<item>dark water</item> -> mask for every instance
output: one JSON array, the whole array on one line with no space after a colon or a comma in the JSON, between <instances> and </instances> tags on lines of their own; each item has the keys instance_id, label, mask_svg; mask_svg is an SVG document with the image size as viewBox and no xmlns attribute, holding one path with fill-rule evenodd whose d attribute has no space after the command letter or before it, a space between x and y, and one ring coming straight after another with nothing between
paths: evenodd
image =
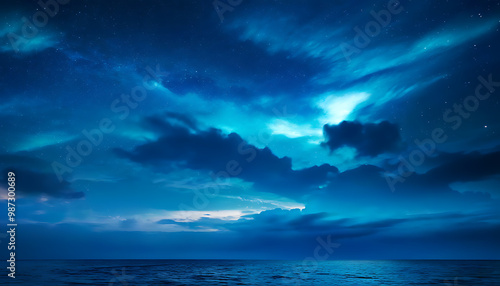
<instances>
[{"instance_id":1,"label":"dark water","mask_svg":"<svg viewBox=\"0 0 500 286\"><path fill-rule=\"evenodd\" d=\"M70 261L19 261L17 267L17 278L13 279L6 277L6 269L0 280L0 285L112 285L116 286L129 285L444 285L456 286L461 285L500 285L500 261L322 261L315 265L303 265L302 261L255 261L233 260L72 260Z\"/></svg>"}]
</instances>

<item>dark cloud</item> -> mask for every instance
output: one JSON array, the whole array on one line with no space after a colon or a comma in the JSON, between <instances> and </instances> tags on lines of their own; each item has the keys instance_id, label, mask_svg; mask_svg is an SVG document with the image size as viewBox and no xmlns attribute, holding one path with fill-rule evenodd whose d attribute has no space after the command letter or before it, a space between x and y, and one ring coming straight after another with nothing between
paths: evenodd
<instances>
[{"instance_id":1,"label":"dark cloud","mask_svg":"<svg viewBox=\"0 0 500 286\"><path fill-rule=\"evenodd\" d=\"M159 224L173 224L197 230L204 229L214 229L234 231L244 234L251 233L258 236L265 236L271 233L300 233L305 236L314 236L324 234L332 234L336 239L340 238L357 237L376 233L379 227L375 225L357 225L356 220L350 219L333 219L330 214L324 212L318 213L305 213L298 209L287 210L279 209L274 209L261 212L262 213L244 216L236 221L230 221L218 219L202 218L196 221L184 222L179 222L169 219L164 219L157 222Z\"/></svg>"},{"instance_id":2,"label":"dark cloud","mask_svg":"<svg viewBox=\"0 0 500 286\"><path fill-rule=\"evenodd\" d=\"M383 153L399 151L402 146L401 135L400 137L398 126L387 121L384 121L380 123L371 123L363 124L356 122L343 121L338 125L325 125L323 131L327 141L321 144L328 147L332 151L344 146L356 148L360 156L376 156Z\"/></svg>"},{"instance_id":3,"label":"dark cloud","mask_svg":"<svg viewBox=\"0 0 500 286\"><path fill-rule=\"evenodd\" d=\"M264 233L300 233L313 236L328 234L331 235L337 239L357 237L369 235L377 232L378 225L366 225L366 227L359 225L355 219L341 218L336 218L329 214L324 212L316 213L307 213L298 209L287 210L277 209L264 211L258 214L245 216L236 223L233 223L226 226L228 229L243 232L251 232L257 230Z\"/></svg>"},{"instance_id":4,"label":"dark cloud","mask_svg":"<svg viewBox=\"0 0 500 286\"><path fill-rule=\"evenodd\" d=\"M194 132L185 127L157 117L152 117L146 120L157 129L161 131L161 136L155 141L137 146L130 151L119 149L115 150L117 154L138 163L154 166L167 173L171 168L188 168L196 170L208 170L213 172L215 178L224 179L230 177L236 177L253 182L257 185L276 192L285 193L299 190L303 192L312 187L324 184L339 170L335 167L327 164L293 171L291 159L287 157L280 158L273 154L269 148L260 149L247 143L236 133L225 135L219 130L213 128L203 131Z\"/></svg>"},{"instance_id":5,"label":"dark cloud","mask_svg":"<svg viewBox=\"0 0 500 286\"><path fill-rule=\"evenodd\" d=\"M97 259L122 257L125 252L128 258L140 259L191 258L201 259L215 257L223 259L237 259L243 256L253 259L272 259L278 257L282 259L296 259L301 260L312 255L315 248L319 245L317 239L341 244L334 249L331 259L422 259L429 258L472 259L476 258L495 259L500 247L497 242L500 238L500 224L474 221L455 223L435 220L443 225L432 231L408 228L403 231L388 234L381 232L342 239L329 232L313 235L308 232L266 232L249 226L245 232L226 231L201 233L183 232L170 233L137 231L124 233L116 231L92 231L92 225L63 223L54 225L44 224L26 224L23 229L23 235L19 235L19 243L26 247L19 248L18 254L27 259L41 259L92 258ZM53 243L59 245L59 251L54 251L49 246ZM350 231L352 233L362 233L360 229ZM137 241L148 242L137 246ZM426 226L430 221L424 221ZM330 241L327 235L331 235Z\"/></svg>"},{"instance_id":6,"label":"dark cloud","mask_svg":"<svg viewBox=\"0 0 500 286\"><path fill-rule=\"evenodd\" d=\"M159 220L158 224L173 224L196 230L207 229L217 229L223 231L233 231L245 235L252 235L255 239L260 240L270 235L298 235L306 237L331 236L333 240L343 241L351 239L381 235L388 229L411 229L413 225L436 224L446 221L457 226L447 231L453 231L460 228L465 224L470 226L477 225L489 225L492 220L498 219L498 217L482 213L471 213L467 214L454 212L417 215L406 215L396 218L339 218L327 212L308 213L304 210L292 209L293 210L273 209L250 215L245 216L236 221L230 221L218 219L203 218L196 221L184 222L179 222L169 219Z\"/></svg>"},{"instance_id":7,"label":"dark cloud","mask_svg":"<svg viewBox=\"0 0 500 286\"><path fill-rule=\"evenodd\" d=\"M12 167L28 168L35 169L39 171L47 172L47 171L51 170L51 166L47 161L34 157L24 155L16 154L1 154L0 159L1 165L5 166L8 165Z\"/></svg>"},{"instance_id":8,"label":"dark cloud","mask_svg":"<svg viewBox=\"0 0 500 286\"><path fill-rule=\"evenodd\" d=\"M408 211L418 213L422 212L421 208L425 208L425 212L455 212L464 210L475 211L488 210L493 211L500 206L498 201L493 199L488 193L479 189L457 192L447 183L437 182L423 174L414 174L402 181L397 182L395 190L391 189L392 181L385 176L385 169L367 164L354 169L341 172L331 180L327 186L314 192L314 196L309 197L308 203L320 209L330 209L340 214L349 214L353 216L359 213L371 212L385 214L407 213ZM451 177L458 182L459 178L450 173Z\"/></svg>"},{"instance_id":9,"label":"dark cloud","mask_svg":"<svg viewBox=\"0 0 500 286\"><path fill-rule=\"evenodd\" d=\"M49 162L36 157L31 156L26 152L20 152L17 154L0 154L0 166L3 170L2 176L7 176L7 172L14 172L16 176L16 192L26 196L38 196L43 194L54 198L73 199L83 198L85 195L83 192L74 190L71 185L72 184L64 179L61 183L55 175Z\"/></svg>"},{"instance_id":10,"label":"dark cloud","mask_svg":"<svg viewBox=\"0 0 500 286\"><path fill-rule=\"evenodd\" d=\"M53 173L43 173L30 170L13 167L14 168L7 168L3 170L3 174L7 174L9 172L14 172L16 179L16 192L23 195L30 196L46 195L54 198L69 199L77 199L82 198L86 195L80 191L76 191L71 188L71 184L67 181L60 182ZM5 177L3 181L7 181Z\"/></svg>"},{"instance_id":11,"label":"dark cloud","mask_svg":"<svg viewBox=\"0 0 500 286\"><path fill-rule=\"evenodd\" d=\"M419 174L415 175L415 178L410 177L408 181L415 184L419 184L427 186L442 187L447 187L450 183L459 182L468 182L482 180L500 174L500 152L496 152L484 154L476 152L466 154L462 153L448 154L443 154L432 159L435 162L443 161L443 163L423 174Z\"/></svg>"}]
</instances>

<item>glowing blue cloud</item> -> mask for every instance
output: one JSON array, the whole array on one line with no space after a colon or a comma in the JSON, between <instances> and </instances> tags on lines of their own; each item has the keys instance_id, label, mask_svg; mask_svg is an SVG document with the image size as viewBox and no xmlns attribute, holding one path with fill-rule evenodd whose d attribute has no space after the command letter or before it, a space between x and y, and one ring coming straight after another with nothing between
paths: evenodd
<instances>
[{"instance_id":1,"label":"glowing blue cloud","mask_svg":"<svg viewBox=\"0 0 500 286\"><path fill-rule=\"evenodd\" d=\"M23 23L20 19L6 24L0 29L0 38L3 38L3 42L0 46L0 52L9 53L15 53L26 54L43 51L44 50L55 46L60 42L57 36L46 28L41 28L37 30L37 33L29 37L25 36L22 31L23 27Z\"/></svg>"}]
</instances>

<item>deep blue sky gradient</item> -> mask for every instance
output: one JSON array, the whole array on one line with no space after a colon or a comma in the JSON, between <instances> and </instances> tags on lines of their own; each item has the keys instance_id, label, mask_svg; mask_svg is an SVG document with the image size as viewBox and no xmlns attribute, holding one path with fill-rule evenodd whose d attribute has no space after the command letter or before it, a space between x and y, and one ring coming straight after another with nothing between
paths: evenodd
<instances>
[{"instance_id":1,"label":"deep blue sky gradient","mask_svg":"<svg viewBox=\"0 0 500 286\"><path fill-rule=\"evenodd\" d=\"M500 259L500 32L500 1L246 1L224 12L222 22L211 1L74 1L64 4L32 37L12 45L13 34L23 36L23 18L44 10L33 0L0 3L0 83L2 98L0 105L0 165L3 179L9 170L17 173L18 258L204 258L301 259L312 256L320 237L339 244L329 259ZM2 185L1 199L6 203L6 184Z\"/></svg>"}]
</instances>

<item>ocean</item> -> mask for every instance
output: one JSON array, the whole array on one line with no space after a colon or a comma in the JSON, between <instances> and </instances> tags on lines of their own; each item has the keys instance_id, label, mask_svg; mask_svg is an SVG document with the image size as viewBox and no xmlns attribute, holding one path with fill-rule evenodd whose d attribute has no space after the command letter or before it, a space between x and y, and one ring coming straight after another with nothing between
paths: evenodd
<instances>
[{"instance_id":1,"label":"ocean","mask_svg":"<svg viewBox=\"0 0 500 286\"><path fill-rule=\"evenodd\" d=\"M330 261L321 261L316 264L303 265L303 261L264 261L242 260L51 260L47 261L17 261L16 279L7 277L7 270L0 280L0 285L32 285L36 286L51 285L105 285L109 286L136 285L329 285L445 285L451 286L466 285L500 285L500 261L423 260L383 260L369 261L365 260L349 261L342 260Z\"/></svg>"}]
</instances>

